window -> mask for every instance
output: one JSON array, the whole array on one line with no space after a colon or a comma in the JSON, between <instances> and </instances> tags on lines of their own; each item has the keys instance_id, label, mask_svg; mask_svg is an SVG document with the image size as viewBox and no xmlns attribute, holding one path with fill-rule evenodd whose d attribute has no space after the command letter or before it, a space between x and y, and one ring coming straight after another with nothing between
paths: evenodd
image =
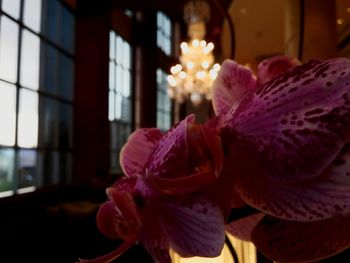
<instances>
[{"instance_id":1,"label":"window","mask_svg":"<svg viewBox=\"0 0 350 263\"><path fill-rule=\"evenodd\" d=\"M167 93L168 82L167 81L167 75L163 70L159 69L157 69L157 127L163 131L167 131L171 126L171 101Z\"/></svg>"},{"instance_id":2,"label":"window","mask_svg":"<svg viewBox=\"0 0 350 263\"><path fill-rule=\"evenodd\" d=\"M74 54L74 15L61 4L59 0L2 0L0 8L0 196L7 196L16 193L24 193L45 185L68 182L70 177L72 145L73 86Z\"/></svg>"},{"instance_id":3,"label":"window","mask_svg":"<svg viewBox=\"0 0 350 263\"><path fill-rule=\"evenodd\" d=\"M171 24L170 20L165 14L161 12L157 12L157 46L168 56L170 56L172 51L171 48L171 37L172 33L171 32Z\"/></svg>"},{"instance_id":4,"label":"window","mask_svg":"<svg viewBox=\"0 0 350 263\"><path fill-rule=\"evenodd\" d=\"M129 44L113 31L110 32L109 79L109 113L111 140L111 167L112 171L120 172L119 159L119 152L126 141L132 130L132 106L131 59L131 48Z\"/></svg>"}]
</instances>

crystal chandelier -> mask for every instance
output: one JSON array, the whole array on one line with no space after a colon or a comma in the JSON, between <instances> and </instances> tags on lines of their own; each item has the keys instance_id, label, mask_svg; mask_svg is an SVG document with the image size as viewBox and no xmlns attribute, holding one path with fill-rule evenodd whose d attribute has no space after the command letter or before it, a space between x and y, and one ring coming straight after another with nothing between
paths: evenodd
<instances>
[{"instance_id":1,"label":"crystal chandelier","mask_svg":"<svg viewBox=\"0 0 350 263\"><path fill-rule=\"evenodd\" d=\"M214 48L214 44L210 42L208 43L204 40L205 32L205 23L209 20L210 16L209 7L207 2L203 0L194 0L187 3L184 9L184 19L188 26L188 34L190 38L190 42L182 42L180 46L181 50L180 60L180 64L171 67L170 72L172 73L168 77L168 81L169 85L168 89L168 93L170 97L181 103L185 101L188 96L193 104L198 105L204 98L210 100L213 81L214 81L220 68L220 64L214 63L214 56L212 52Z\"/></svg>"}]
</instances>

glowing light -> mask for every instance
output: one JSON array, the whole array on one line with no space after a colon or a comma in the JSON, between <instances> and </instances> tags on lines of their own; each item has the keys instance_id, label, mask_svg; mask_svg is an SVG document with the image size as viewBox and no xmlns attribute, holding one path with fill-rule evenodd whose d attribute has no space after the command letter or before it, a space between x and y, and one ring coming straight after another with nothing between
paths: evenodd
<instances>
[{"instance_id":1,"label":"glowing light","mask_svg":"<svg viewBox=\"0 0 350 263\"><path fill-rule=\"evenodd\" d=\"M337 24L339 25L343 24L343 19L339 18L338 20L337 18Z\"/></svg>"}]
</instances>

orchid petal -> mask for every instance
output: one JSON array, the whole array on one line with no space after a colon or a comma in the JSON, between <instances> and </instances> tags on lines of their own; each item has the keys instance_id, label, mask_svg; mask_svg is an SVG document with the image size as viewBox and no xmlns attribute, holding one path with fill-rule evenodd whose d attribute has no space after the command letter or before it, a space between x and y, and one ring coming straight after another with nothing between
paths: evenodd
<instances>
[{"instance_id":1,"label":"orchid petal","mask_svg":"<svg viewBox=\"0 0 350 263\"><path fill-rule=\"evenodd\" d=\"M171 258L169 252L169 242L167 236L162 227L162 225L158 218L154 217L153 215L155 211L154 210L152 214L151 208L146 206L143 210L143 225L144 225L141 237L140 242L143 246L148 252L156 263L172 263Z\"/></svg>"},{"instance_id":2,"label":"orchid petal","mask_svg":"<svg viewBox=\"0 0 350 263\"><path fill-rule=\"evenodd\" d=\"M195 119L194 115L189 115L186 119L180 122L167 132L162 138L159 142L157 146L149 158L146 164L147 170L147 174L151 174L158 177L175 178L186 175L187 163L188 156L187 133L187 125L193 123L194 123Z\"/></svg>"},{"instance_id":3,"label":"orchid petal","mask_svg":"<svg viewBox=\"0 0 350 263\"><path fill-rule=\"evenodd\" d=\"M218 177L221 172L223 168L223 161L224 157L222 143L220 136L212 129L210 129L205 126L201 126L201 129L203 133L203 135L205 139L206 144L208 147L210 156L213 161L214 165L214 169L216 177Z\"/></svg>"},{"instance_id":4,"label":"orchid petal","mask_svg":"<svg viewBox=\"0 0 350 263\"><path fill-rule=\"evenodd\" d=\"M236 189L242 199L252 206L266 213L282 219L301 221L313 221L325 219L338 215L345 215L350 213L350 149L345 150L326 168L322 174L315 178L296 183L283 184L279 184L267 180L263 178L254 178L249 175L256 169L260 171L260 167L254 167L238 170L237 173Z\"/></svg>"},{"instance_id":5,"label":"orchid petal","mask_svg":"<svg viewBox=\"0 0 350 263\"><path fill-rule=\"evenodd\" d=\"M101 205L97 215L97 225L99 229L103 234L112 239L120 238L124 240L128 239L131 235L135 235L139 234L142 224L136 205L131 195L131 191L134 187L136 182L136 178L122 178L116 182L113 186L108 188L106 192L110 199L110 200Z\"/></svg>"},{"instance_id":6,"label":"orchid petal","mask_svg":"<svg viewBox=\"0 0 350 263\"><path fill-rule=\"evenodd\" d=\"M100 206L97 216L97 224L98 228L102 234L111 239L119 239L120 237L120 233L118 230L118 226L115 225L117 225L123 221L122 215L116 211L115 205L112 201L108 201L106 202Z\"/></svg>"},{"instance_id":7,"label":"orchid petal","mask_svg":"<svg viewBox=\"0 0 350 263\"><path fill-rule=\"evenodd\" d=\"M285 221L270 217L265 217L254 230L252 234L252 241L265 256L278 262L304 262L317 261L336 254L350 247L350 215L343 217L338 217L315 222L301 222Z\"/></svg>"},{"instance_id":8,"label":"orchid petal","mask_svg":"<svg viewBox=\"0 0 350 263\"><path fill-rule=\"evenodd\" d=\"M120 163L123 170L126 176L130 177L134 177L137 175L142 173L145 164L150 155L163 135L163 134L159 129L153 128L145 128L143 129L139 129L130 135L127 142L123 147L120 154Z\"/></svg>"},{"instance_id":9,"label":"orchid petal","mask_svg":"<svg viewBox=\"0 0 350 263\"><path fill-rule=\"evenodd\" d=\"M258 68L258 82L259 86L263 86L265 84L269 81L283 73L294 67L298 65L300 65L300 61L297 60L297 59L285 56L273 56L272 58L266 59L259 63Z\"/></svg>"},{"instance_id":10,"label":"orchid petal","mask_svg":"<svg viewBox=\"0 0 350 263\"><path fill-rule=\"evenodd\" d=\"M225 60L221 67L217 77L213 85L213 107L216 115L221 115L227 113L229 110L245 92L254 92L256 85L256 79L253 74L251 70L238 64L234 61L230 60Z\"/></svg>"},{"instance_id":11,"label":"orchid petal","mask_svg":"<svg viewBox=\"0 0 350 263\"><path fill-rule=\"evenodd\" d=\"M164 202L160 207L160 216L162 219L164 229L168 236L171 248L181 256L184 257L196 256L209 257L214 257L220 255L223 247L225 238L224 220L220 209L213 203L204 199L192 197L187 197L181 201L175 202Z\"/></svg>"},{"instance_id":12,"label":"orchid petal","mask_svg":"<svg viewBox=\"0 0 350 263\"><path fill-rule=\"evenodd\" d=\"M319 175L324 168L336 157L345 142L349 141L350 129L350 60L340 58L326 61L311 61L301 66L295 68L269 82L253 96L246 96L233 114L226 116L225 122L228 137L236 149L231 149L235 151L240 148L249 151L252 159L261 164L253 163L245 163L245 165L258 166L261 170L255 172L255 176L262 176L274 181L283 183L304 180Z\"/></svg>"},{"instance_id":13,"label":"orchid petal","mask_svg":"<svg viewBox=\"0 0 350 263\"><path fill-rule=\"evenodd\" d=\"M144 181L148 186L153 187L158 191L163 193L172 195L177 194L185 194L189 193L194 192L206 186L215 181L216 178L215 173L208 171L201 172L180 178L171 179L159 177L158 176L148 175L147 178L144 178Z\"/></svg>"},{"instance_id":14,"label":"orchid petal","mask_svg":"<svg viewBox=\"0 0 350 263\"><path fill-rule=\"evenodd\" d=\"M130 231L134 231L137 233L139 232L142 226L142 222L137 208L134 200L130 192L125 191L121 191L115 187L109 187L106 191L111 200L115 205L117 209L121 212L124 220L124 225L130 225L131 227Z\"/></svg>"},{"instance_id":15,"label":"orchid petal","mask_svg":"<svg viewBox=\"0 0 350 263\"><path fill-rule=\"evenodd\" d=\"M252 215L238 220L226 225L226 231L227 231L234 236L242 240L249 241L251 240L251 235L254 229L257 225L263 218L266 215L262 213L257 213L259 214Z\"/></svg>"}]
</instances>

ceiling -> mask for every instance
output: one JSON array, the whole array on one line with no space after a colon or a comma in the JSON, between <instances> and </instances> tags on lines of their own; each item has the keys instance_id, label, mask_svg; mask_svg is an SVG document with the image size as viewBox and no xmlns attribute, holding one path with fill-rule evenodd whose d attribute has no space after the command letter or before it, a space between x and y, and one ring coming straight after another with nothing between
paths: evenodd
<instances>
[{"instance_id":1,"label":"ceiling","mask_svg":"<svg viewBox=\"0 0 350 263\"><path fill-rule=\"evenodd\" d=\"M234 23L235 31L235 60L242 64L247 64L255 68L260 59L271 55L284 53L285 33L285 13L287 0L266 0L262 1L256 0L235 0L230 5L228 11ZM350 0L336 0L336 13L337 21L338 48L340 52L343 47L339 46L342 41L344 46L350 44ZM229 31L227 25L223 27L222 42L222 59L229 58L229 52L231 43Z\"/></svg>"}]
</instances>

